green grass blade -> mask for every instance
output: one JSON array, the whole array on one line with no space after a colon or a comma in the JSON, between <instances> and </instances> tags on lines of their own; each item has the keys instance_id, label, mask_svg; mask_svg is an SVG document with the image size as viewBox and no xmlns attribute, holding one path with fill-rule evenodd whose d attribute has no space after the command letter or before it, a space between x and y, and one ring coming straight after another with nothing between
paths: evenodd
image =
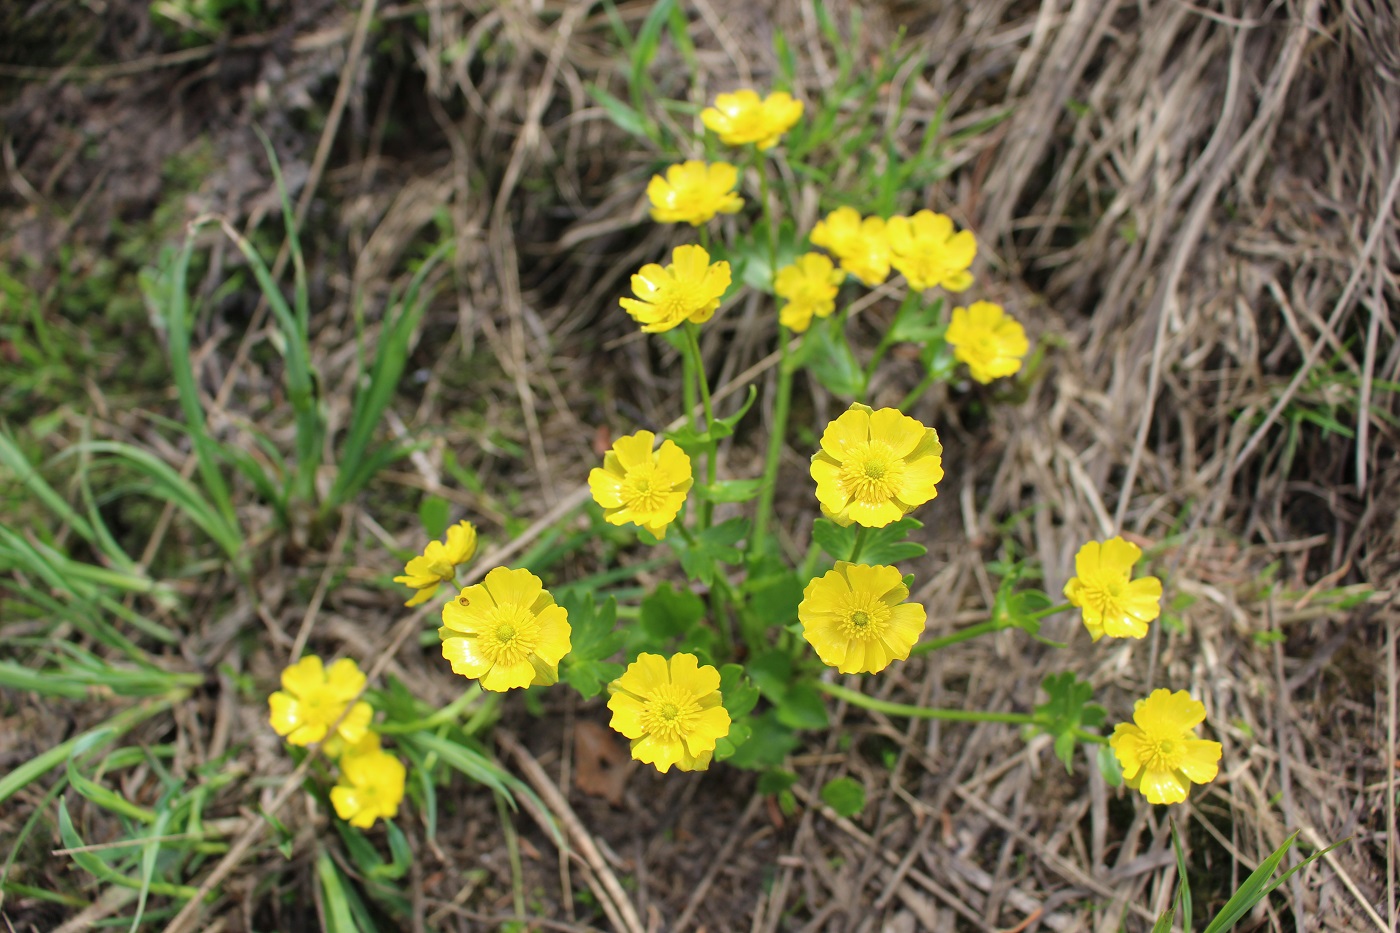
<instances>
[{"instance_id":1,"label":"green grass blade","mask_svg":"<svg viewBox=\"0 0 1400 933\"><path fill-rule=\"evenodd\" d=\"M347 501L366 485L384 462L365 457L373 435L394 395L410 354L410 343L430 299L423 292L424 283L438 263L452 248L453 242L447 239L432 252L414 275L397 310L386 315L367 382L357 387L351 415L349 432L338 456L340 469L325 505L325 509L335 508Z\"/></svg>"},{"instance_id":2,"label":"green grass blade","mask_svg":"<svg viewBox=\"0 0 1400 933\"><path fill-rule=\"evenodd\" d=\"M1171 836L1176 859L1179 883L1177 902L1177 908L1180 912L1182 928L1185 933L1191 933L1193 926L1193 906L1186 860L1184 851L1175 821L1170 823Z\"/></svg>"},{"instance_id":3,"label":"green grass blade","mask_svg":"<svg viewBox=\"0 0 1400 933\"><path fill-rule=\"evenodd\" d=\"M242 565L242 539L239 529L227 522L217 509L204 497L198 489L168 464L148 451L123 442L107 441L93 441L70 448L63 456L82 451L104 454L124 460L151 481L155 495L175 505L224 550L227 556L237 565Z\"/></svg>"},{"instance_id":4,"label":"green grass blade","mask_svg":"<svg viewBox=\"0 0 1400 933\"><path fill-rule=\"evenodd\" d=\"M187 290L187 273L194 249L197 229L190 229L169 273L164 304L164 319L173 378L202 481L206 490L228 525L236 525L236 516L230 492L220 469L217 445L208 434L205 414L198 392L191 359L190 313Z\"/></svg>"},{"instance_id":5,"label":"green grass blade","mask_svg":"<svg viewBox=\"0 0 1400 933\"><path fill-rule=\"evenodd\" d=\"M149 832L147 841L142 845L140 885L136 910L129 932L134 933L139 927L154 878L154 874L161 845L160 838L164 835L169 819L169 811L163 811Z\"/></svg>"},{"instance_id":6,"label":"green grass blade","mask_svg":"<svg viewBox=\"0 0 1400 933\"><path fill-rule=\"evenodd\" d=\"M308 339L302 331L299 321L276 284L267 265L252 244L226 223L222 228L246 259L275 320L282 338L278 345L285 361L285 376L288 398L292 406L296 429L295 446L297 458L294 488L296 495L304 501L311 501L314 494L314 477L320 456L324 429L310 365Z\"/></svg>"},{"instance_id":7,"label":"green grass blade","mask_svg":"<svg viewBox=\"0 0 1400 933\"><path fill-rule=\"evenodd\" d=\"M317 878L320 885L322 903L324 907L324 920L326 933L362 933L354 920L339 870L329 855L323 850L317 857L316 866Z\"/></svg>"},{"instance_id":8,"label":"green grass blade","mask_svg":"<svg viewBox=\"0 0 1400 933\"><path fill-rule=\"evenodd\" d=\"M41 503L88 542L97 544L97 536L89 523L61 496L43 479L16 444L6 425L0 424L0 463L13 472L19 480Z\"/></svg>"},{"instance_id":9,"label":"green grass blade","mask_svg":"<svg viewBox=\"0 0 1400 933\"><path fill-rule=\"evenodd\" d=\"M1245 880L1216 916L1205 929L1204 933L1220 933L1231 928L1261 900L1265 897L1271 888L1266 887L1284 856L1299 835L1295 831L1269 856Z\"/></svg>"},{"instance_id":10,"label":"green grass blade","mask_svg":"<svg viewBox=\"0 0 1400 933\"><path fill-rule=\"evenodd\" d=\"M169 708L171 700L163 699L123 710L99 726L78 735L22 764L0 779L0 804L4 801L65 761L79 743L88 743L85 747L90 750L99 744L110 741L123 734L141 722Z\"/></svg>"}]
</instances>

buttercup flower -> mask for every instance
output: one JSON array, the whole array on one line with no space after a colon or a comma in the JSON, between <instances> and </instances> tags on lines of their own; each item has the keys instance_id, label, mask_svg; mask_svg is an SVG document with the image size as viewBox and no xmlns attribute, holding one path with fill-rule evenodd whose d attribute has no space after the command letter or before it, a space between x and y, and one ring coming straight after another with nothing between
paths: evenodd
<instances>
[{"instance_id":1,"label":"buttercup flower","mask_svg":"<svg viewBox=\"0 0 1400 933\"><path fill-rule=\"evenodd\" d=\"M953 222L948 216L922 209L912 217L893 217L887 227L891 264L906 277L911 288L922 291L939 285L952 292L962 292L972 284L973 278L967 270L976 254L976 241L971 231L953 232Z\"/></svg>"},{"instance_id":2,"label":"buttercup flower","mask_svg":"<svg viewBox=\"0 0 1400 933\"><path fill-rule=\"evenodd\" d=\"M1216 779L1222 751L1221 743L1197 738L1194 729L1205 719L1205 706L1183 690L1174 693L1166 689L1156 689L1147 698L1136 701L1133 715L1134 723L1118 723L1109 741L1129 786L1141 791L1150 803L1159 804L1179 803L1186 800L1191 783L1204 784Z\"/></svg>"},{"instance_id":3,"label":"buttercup flower","mask_svg":"<svg viewBox=\"0 0 1400 933\"><path fill-rule=\"evenodd\" d=\"M707 163L696 159L668 167L665 177L658 175L652 177L647 187L647 196L652 206L651 217L659 223L687 223L698 226L707 222L719 213L733 214L742 207L743 199L733 191L738 181L738 169L726 162Z\"/></svg>"},{"instance_id":4,"label":"buttercup flower","mask_svg":"<svg viewBox=\"0 0 1400 933\"><path fill-rule=\"evenodd\" d=\"M831 212L813 228L810 239L813 244L829 251L838 259L841 269L852 275L868 287L873 287L885 281L890 272L890 255L886 221L875 216L863 218L851 207L841 207Z\"/></svg>"},{"instance_id":5,"label":"buttercup flower","mask_svg":"<svg viewBox=\"0 0 1400 933\"><path fill-rule=\"evenodd\" d=\"M822 662L844 673L880 672L894 659L905 660L926 626L926 610L921 604L904 602L910 594L899 571L892 566L856 564L838 560L833 570L809 582L798 610L804 637L815 649Z\"/></svg>"},{"instance_id":6,"label":"buttercup flower","mask_svg":"<svg viewBox=\"0 0 1400 933\"><path fill-rule=\"evenodd\" d=\"M674 248L671 265L664 267L654 263L646 265L631 278L631 286L637 298L620 298L620 304L636 320L643 325L642 330L649 333L668 331L688 320L698 324L703 323L712 317L731 281L730 264L724 261L711 263L707 250L697 245L683 245Z\"/></svg>"},{"instance_id":7,"label":"buttercup flower","mask_svg":"<svg viewBox=\"0 0 1400 933\"><path fill-rule=\"evenodd\" d=\"M876 410L857 402L827 426L821 439L821 449L812 457L810 473L817 484L817 497L825 515L845 527L855 522L866 527L884 527L937 496L936 485L944 475L941 463L942 448L935 430L892 408Z\"/></svg>"},{"instance_id":8,"label":"buttercup flower","mask_svg":"<svg viewBox=\"0 0 1400 933\"><path fill-rule=\"evenodd\" d=\"M370 828L377 818L390 819L396 815L405 792L406 768L396 756L381 749L377 736L370 732L366 739L346 749L339 763L341 773L338 783L330 790L330 798L337 815L357 828Z\"/></svg>"},{"instance_id":9,"label":"buttercup flower","mask_svg":"<svg viewBox=\"0 0 1400 933\"><path fill-rule=\"evenodd\" d=\"M1106 635L1113 638L1143 638L1148 630L1148 624L1160 614L1161 581L1153 576L1130 580L1132 568L1142 554L1140 548L1118 536L1102 543L1091 541L1080 547L1075 559L1076 575L1067 582L1063 591L1067 600L1082 611L1084 624L1095 642Z\"/></svg>"},{"instance_id":10,"label":"buttercup flower","mask_svg":"<svg viewBox=\"0 0 1400 933\"><path fill-rule=\"evenodd\" d=\"M844 277L844 273L836 269L829 258L819 253L805 253L793 263L778 270L775 279L775 293L786 301L780 312L780 324L798 333L805 332L809 327L813 317L826 318L834 312L838 288Z\"/></svg>"},{"instance_id":11,"label":"buttercup flower","mask_svg":"<svg viewBox=\"0 0 1400 933\"><path fill-rule=\"evenodd\" d=\"M475 553L477 545L477 531L471 523L464 520L447 529L445 542L433 541L428 543L423 554L410 559L406 566L404 575L396 576L393 581L414 588L417 592L405 605L410 607L418 605L432 598L441 583L453 581L454 568L469 561Z\"/></svg>"},{"instance_id":12,"label":"buttercup flower","mask_svg":"<svg viewBox=\"0 0 1400 933\"><path fill-rule=\"evenodd\" d=\"M777 143L780 137L796 123L803 113L804 105L785 92L775 92L762 99L751 88L716 96L715 106L701 111L701 122L709 129L717 133L724 145L740 146L755 142L760 150L770 149Z\"/></svg>"},{"instance_id":13,"label":"buttercup flower","mask_svg":"<svg viewBox=\"0 0 1400 933\"><path fill-rule=\"evenodd\" d=\"M695 654L677 653L668 660L657 654L641 653L620 678L610 683L608 707L612 712L611 727L631 740L631 753L634 760L653 765L664 774L674 765L683 771L705 770L709 766L717 740L729 734L731 720L721 701L720 676L715 667L699 664Z\"/></svg>"},{"instance_id":14,"label":"buttercup flower","mask_svg":"<svg viewBox=\"0 0 1400 933\"><path fill-rule=\"evenodd\" d=\"M318 656L308 655L285 669L281 676L282 689L269 696L270 726L292 745L305 746L324 740L332 726L364 687L367 679L353 659L342 658L326 669ZM352 744L362 739L368 728L373 712L368 702L355 702L336 729L338 738Z\"/></svg>"},{"instance_id":15,"label":"buttercup flower","mask_svg":"<svg viewBox=\"0 0 1400 933\"><path fill-rule=\"evenodd\" d=\"M616 526L633 523L643 527L659 539L664 537L668 526L679 513L693 482L691 461L685 452L671 440L664 441L658 449L653 450L655 435L647 430L619 438L605 455L603 467L591 469L588 480L593 499L604 508L605 521Z\"/></svg>"},{"instance_id":16,"label":"buttercup flower","mask_svg":"<svg viewBox=\"0 0 1400 933\"><path fill-rule=\"evenodd\" d=\"M1012 375L1021 369L1022 359L1030 348L1024 330L1016 319L1006 314L1001 306L990 302L978 301L967 308L957 307L953 309L951 321L945 333L946 342L953 347L955 358L967 364L974 380L986 384L999 377Z\"/></svg>"},{"instance_id":17,"label":"buttercup flower","mask_svg":"<svg viewBox=\"0 0 1400 933\"><path fill-rule=\"evenodd\" d=\"M443 657L450 662L454 672L477 680L483 689L501 692L513 688L557 683L559 662L571 650L571 631L565 608L556 605L551 595L542 586L542 581L527 570L498 567L490 571L481 583L463 588L457 598L445 604L442 611L443 626L439 630Z\"/></svg>"}]
</instances>

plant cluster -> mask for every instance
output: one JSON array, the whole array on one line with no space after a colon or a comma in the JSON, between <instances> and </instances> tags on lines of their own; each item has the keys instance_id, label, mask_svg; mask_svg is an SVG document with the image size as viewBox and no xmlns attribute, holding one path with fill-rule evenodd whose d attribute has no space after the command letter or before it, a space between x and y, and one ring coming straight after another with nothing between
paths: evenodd
<instances>
[{"instance_id":1,"label":"plant cluster","mask_svg":"<svg viewBox=\"0 0 1400 933\"><path fill-rule=\"evenodd\" d=\"M927 209L885 217L836 206L803 235L781 216L785 196L768 164L803 117L803 104L782 91L764 97L748 89L719 96L699 119L740 161L686 159L651 178L645 192L655 221L692 226L699 241L674 247L668 264L647 263L618 302L645 332L666 339L681 357L689 418L662 434L644 428L616 439L586 481L604 524L633 528L644 546L668 548L692 586L661 585L641 599L636 623L618 624L618 601L568 589L557 599L530 570L495 567L441 603L440 651L453 670L491 693L566 681L586 699L606 691L612 727L629 741L632 757L663 772L705 770L719 760L766 772L775 781L797 731L827 725L822 693L882 711L953 720L1000 721L1053 735L1055 751L1069 769L1079 743L1103 746L1102 766L1157 804L1178 803L1217 775L1221 744L1196 736L1206 709L1184 691L1156 690L1107 736L1096 731L1107 719L1088 685L1065 673L1044 680L1048 700L1030 713L908 707L877 701L828 674L878 674L892 664L977 636L1015 627L1038 639L1041 619L1076 608L1091 639L1142 639L1160 612L1161 580L1132 575L1142 550L1120 537L1083 544L1061 604L1019 582L1030 571L1011 567L986 622L923 642L929 610L909 597L912 578L897 565L927 551L911 537L922 525L912 514L936 497L945 472L938 432L901 409L865 404L874 371L894 343L917 343L931 373L948 380L959 362L979 384L1017 375L1030 348L1023 326L998 305L978 300L944 317L942 293L970 290L977 240L946 216ZM737 413L717 415L699 336L727 299L746 286L772 296L781 357L768 456L761 478L719 478L717 449L755 402L755 385ZM394 814L403 795L403 767L373 740L366 703L346 709L331 683L349 688L354 662L339 660L323 682L315 657L296 662L271 700L272 725L295 745L318 740L338 717L340 781L330 794L337 813L359 826ZM804 368L851 402L823 428L808 470L819 512L805 559L790 562L769 533L795 377ZM409 561L395 581L413 589L409 607L428 602L475 553L476 529L463 520ZM846 327L859 289L879 286L902 274L905 295L871 359L860 365ZM712 240L709 225L723 214L745 218L745 177L759 190L753 229Z\"/></svg>"}]
</instances>

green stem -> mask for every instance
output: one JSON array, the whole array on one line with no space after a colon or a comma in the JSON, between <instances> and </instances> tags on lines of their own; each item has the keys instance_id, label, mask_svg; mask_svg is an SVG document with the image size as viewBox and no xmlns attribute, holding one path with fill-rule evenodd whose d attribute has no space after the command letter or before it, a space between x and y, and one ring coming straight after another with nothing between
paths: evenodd
<instances>
[{"instance_id":1,"label":"green stem","mask_svg":"<svg viewBox=\"0 0 1400 933\"><path fill-rule=\"evenodd\" d=\"M1108 737L1076 728L1072 731L1075 739L1081 741L1099 745L1106 745L1110 743Z\"/></svg>"},{"instance_id":2,"label":"green stem","mask_svg":"<svg viewBox=\"0 0 1400 933\"><path fill-rule=\"evenodd\" d=\"M697 398L695 366L690 350L688 340L681 353L683 366L683 399L685 410L689 415L693 429L698 433L702 430L700 423L700 416L697 412Z\"/></svg>"},{"instance_id":3,"label":"green stem","mask_svg":"<svg viewBox=\"0 0 1400 933\"><path fill-rule=\"evenodd\" d=\"M790 413L793 380L796 369L790 365L789 331L780 325L780 362L772 428L771 428L754 528L749 545L749 553L761 553L772 514L782 453L785 445L786 428Z\"/></svg>"},{"instance_id":4,"label":"green stem","mask_svg":"<svg viewBox=\"0 0 1400 933\"><path fill-rule=\"evenodd\" d=\"M1033 715L972 710L929 708L895 703L872 698L843 686L823 681L816 681L815 685L821 691L859 707L892 715L957 722L1000 722L1019 725L1037 724L1037 719Z\"/></svg>"},{"instance_id":5,"label":"green stem","mask_svg":"<svg viewBox=\"0 0 1400 933\"><path fill-rule=\"evenodd\" d=\"M849 562L853 564L857 562L865 543L867 529L863 526L857 526L855 537L850 556Z\"/></svg>"},{"instance_id":6,"label":"green stem","mask_svg":"<svg viewBox=\"0 0 1400 933\"><path fill-rule=\"evenodd\" d=\"M941 637L919 642L911 649L911 656L923 654L939 650L957 643L968 640L993 631L1007 627L994 619L989 619L982 622Z\"/></svg>"},{"instance_id":7,"label":"green stem","mask_svg":"<svg viewBox=\"0 0 1400 933\"><path fill-rule=\"evenodd\" d=\"M1026 617L1026 621L1033 622L1046 617L1075 608L1071 603L1065 602L1034 613Z\"/></svg>"},{"instance_id":8,"label":"green stem","mask_svg":"<svg viewBox=\"0 0 1400 933\"><path fill-rule=\"evenodd\" d=\"M699 326L688 320L684 326L687 350L696 379L700 394L704 421L703 431L710 432L715 424L711 396L699 343ZM709 486L713 486L717 477L717 441L712 437L706 447L706 481ZM703 530L710 527L714 503L708 500L703 500L698 511L699 528Z\"/></svg>"},{"instance_id":9,"label":"green stem","mask_svg":"<svg viewBox=\"0 0 1400 933\"><path fill-rule=\"evenodd\" d=\"M896 331L898 324L907 311L919 298L919 293L911 288L907 292L889 326L885 331L871 358L864 369L860 397L859 401L866 401L870 382L879 363L888 350L896 342L892 336Z\"/></svg>"},{"instance_id":10,"label":"green stem","mask_svg":"<svg viewBox=\"0 0 1400 933\"><path fill-rule=\"evenodd\" d=\"M907 413L909 408L913 406L936 381L936 376L930 371L914 389L910 391L900 403L898 407L901 412Z\"/></svg>"},{"instance_id":11,"label":"green stem","mask_svg":"<svg viewBox=\"0 0 1400 933\"><path fill-rule=\"evenodd\" d=\"M795 371L790 362L790 336L788 330L780 325L779 330L780 359L777 390L774 406L774 419L770 434L763 475L763 482L755 516L754 526L747 549L750 554L761 553L771 521L782 452L784 448L791 401L792 383ZM753 163L759 176L761 207L767 232L768 247L769 291L775 294L775 286L778 245L778 233L766 162L756 150L753 154Z\"/></svg>"}]
</instances>

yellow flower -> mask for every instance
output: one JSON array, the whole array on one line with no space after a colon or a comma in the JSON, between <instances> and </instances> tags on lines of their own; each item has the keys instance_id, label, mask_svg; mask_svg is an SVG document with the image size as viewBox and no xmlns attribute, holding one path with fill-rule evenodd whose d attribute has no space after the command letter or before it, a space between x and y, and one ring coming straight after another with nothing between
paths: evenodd
<instances>
[{"instance_id":1,"label":"yellow flower","mask_svg":"<svg viewBox=\"0 0 1400 933\"><path fill-rule=\"evenodd\" d=\"M1063 592L1068 602L1082 610L1084 624L1095 642L1106 635L1113 638L1143 638L1148 630L1148 624L1160 614L1161 580L1152 576L1130 580L1132 568L1142 554L1140 548L1118 536L1102 543L1091 541L1080 547L1075 559L1076 575L1066 583Z\"/></svg>"},{"instance_id":2,"label":"yellow flower","mask_svg":"<svg viewBox=\"0 0 1400 933\"><path fill-rule=\"evenodd\" d=\"M831 212L813 228L810 238L811 242L836 256L842 270L852 275L868 287L873 287L885 281L890 272L890 255L886 221L878 217L863 218L851 207L841 207Z\"/></svg>"},{"instance_id":3,"label":"yellow flower","mask_svg":"<svg viewBox=\"0 0 1400 933\"><path fill-rule=\"evenodd\" d=\"M731 214L741 209L744 200L733 190L738 182L738 169L731 164L723 162L707 163L695 159L668 168L665 177L658 175L652 177L647 187L647 196L652 206L651 217L659 223L689 223L697 226L705 223L720 213Z\"/></svg>"},{"instance_id":4,"label":"yellow flower","mask_svg":"<svg viewBox=\"0 0 1400 933\"><path fill-rule=\"evenodd\" d=\"M679 513L693 482L691 461L685 452L672 441L666 440L653 452L655 436L651 431L640 431L635 434L619 438L605 455L603 467L591 469L588 480L593 499L604 508L605 521L616 526L633 523L644 528L659 539L664 538L668 526Z\"/></svg>"},{"instance_id":5,"label":"yellow flower","mask_svg":"<svg viewBox=\"0 0 1400 933\"><path fill-rule=\"evenodd\" d=\"M775 293L786 301L780 312L780 324L798 333L806 332L813 317L826 318L834 312L839 285L844 280L844 273L835 269L830 259L820 253L805 253L793 263L778 270L775 279Z\"/></svg>"},{"instance_id":6,"label":"yellow flower","mask_svg":"<svg viewBox=\"0 0 1400 933\"><path fill-rule=\"evenodd\" d=\"M330 799L338 816L358 828L370 828L377 818L390 819L396 815L405 792L406 768L397 757L381 749L376 735L371 732L366 739L346 749L339 763L341 773L338 783L330 790Z\"/></svg>"},{"instance_id":7,"label":"yellow flower","mask_svg":"<svg viewBox=\"0 0 1400 933\"><path fill-rule=\"evenodd\" d=\"M796 123L803 113L803 104L784 92L776 92L761 100L754 90L744 89L732 93L716 95L715 106L701 111L701 122L709 129L717 133L724 144L737 147L755 142L760 150L770 149L778 142L780 137Z\"/></svg>"},{"instance_id":8,"label":"yellow flower","mask_svg":"<svg viewBox=\"0 0 1400 933\"><path fill-rule=\"evenodd\" d=\"M709 766L717 740L729 734L731 720L721 701L719 672L713 666L699 665L696 655L677 653L668 660L657 654L641 653L620 678L610 683L608 707L612 712L611 727L631 740L631 754L635 760L655 766L663 774L674 764L682 771L706 770Z\"/></svg>"},{"instance_id":9,"label":"yellow flower","mask_svg":"<svg viewBox=\"0 0 1400 933\"><path fill-rule=\"evenodd\" d=\"M697 245L684 245L674 248L671 265L664 267L654 263L647 264L631 278L631 287L638 298L620 298L620 304L636 320L643 325L642 330L649 333L668 331L688 320L700 325L712 317L731 281L730 264L724 261L711 263L707 250Z\"/></svg>"},{"instance_id":10,"label":"yellow flower","mask_svg":"<svg viewBox=\"0 0 1400 933\"><path fill-rule=\"evenodd\" d=\"M910 594L899 571L892 566L855 564L839 560L832 570L808 583L798 610L804 637L813 647L824 664L835 667L842 673L878 673L894 659L905 660L926 626L926 611L921 604L904 602Z\"/></svg>"},{"instance_id":11,"label":"yellow flower","mask_svg":"<svg viewBox=\"0 0 1400 933\"><path fill-rule=\"evenodd\" d=\"M1019 371L1029 346L1023 327L1016 319L1006 314L1001 306L990 302L978 301L967 308L957 307L953 309L952 318L945 335L946 342L953 347L955 357L968 365L974 380L986 384L997 378L1011 375Z\"/></svg>"},{"instance_id":12,"label":"yellow flower","mask_svg":"<svg viewBox=\"0 0 1400 933\"><path fill-rule=\"evenodd\" d=\"M367 679L353 659L342 658L326 669L318 656L308 655L284 670L281 676L282 690L270 694L269 701L271 727L292 745L305 746L321 741L365 685ZM369 704L362 701L354 704L336 729L336 734L347 743L358 742L367 731L373 712Z\"/></svg>"},{"instance_id":13,"label":"yellow flower","mask_svg":"<svg viewBox=\"0 0 1400 933\"><path fill-rule=\"evenodd\" d=\"M475 553L477 545L477 531L471 523L465 520L447 529L445 542L432 541L428 543L423 554L412 558L405 567L405 574L394 578L394 582L413 587L417 592L405 605L411 607L424 603L436 593L440 583L453 581L454 568L469 561Z\"/></svg>"},{"instance_id":14,"label":"yellow flower","mask_svg":"<svg viewBox=\"0 0 1400 933\"><path fill-rule=\"evenodd\" d=\"M817 497L824 514L844 527L854 522L866 527L884 527L937 496L936 484L942 479L941 448L936 431L892 408L876 410L857 402L827 426L821 439L821 448L811 459L810 474L817 484Z\"/></svg>"},{"instance_id":15,"label":"yellow flower","mask_svg":"<svg viewBox=\"0 0 1400 933\"><path fill-rule=\"evenodd\" d=\"M953 292L963 291L972 284L973 278L967 270L976 254L976 241L971 231L953 232L953 222L948 216L922 209L911 218L895 217L890 219L887 229L891 264L906 277L911 287L920 291L939 286Z\"/></svg>"},{"instance_id":16,"label":"yellow flower","mask_svg":"<svg viewBox=\"0 0 1400 933\"><path fill-rule=\"evenodd\" d=\"M498 567L488 572L482 583L463 588L457 598L444 604L439 635L442 640L442 654L457 674L477 679L483 689L501 692L513 688L557 683L559 662L571 650L571 631L565 608L556 605L550 593L542 588L542 581L527 570Z\"/></svg>"},{"instance_id":17,"label":"yellow flower","mask_svg":"<svg viewBox=\"0 0 1400 933\"><path fill-rule=\"evenodd\" d=\"M1140 790L1151 804L1179 803L1186 800L1191 783L1204 784L1216 779L1222 751L1221 743L1197 738L1194 729L1205 719L1205 706L1183 690L1174 693L1166 689L1156 689L1149 696L1135 703L1132 723L1119 723L1109 741L1129 786Z\"/></svg>"}]
</instances>

